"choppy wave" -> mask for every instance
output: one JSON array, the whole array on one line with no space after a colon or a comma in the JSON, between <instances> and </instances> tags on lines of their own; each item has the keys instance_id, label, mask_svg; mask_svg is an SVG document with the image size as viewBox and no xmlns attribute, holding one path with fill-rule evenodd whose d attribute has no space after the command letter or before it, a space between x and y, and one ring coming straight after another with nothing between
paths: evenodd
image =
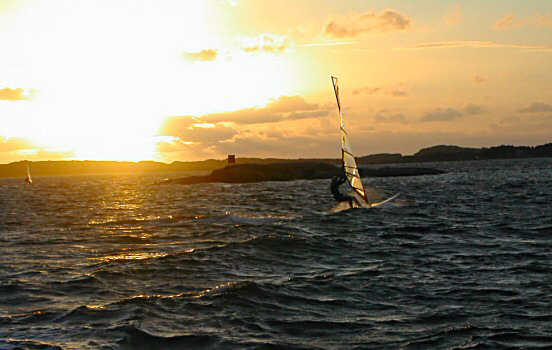
<instances>
[{"instance_id":1,"label":"choppy wave","mask_svg":"<svg viewBox=\"0 0 552 350\"><path fill-rule=\"evenodd\" d=\"M365 180L381 198L402 191L395 203L377 210L341 208L334 203L325 180L233 185L219 184L149 186L159 175L127 175L35 178L35 186L26 186L18 179L0 179L0 349L16 349L424 349L543 349L552 347L552 277L552 159L423 164L451 171L445 175Z\"/></svg>"}]
</instances>

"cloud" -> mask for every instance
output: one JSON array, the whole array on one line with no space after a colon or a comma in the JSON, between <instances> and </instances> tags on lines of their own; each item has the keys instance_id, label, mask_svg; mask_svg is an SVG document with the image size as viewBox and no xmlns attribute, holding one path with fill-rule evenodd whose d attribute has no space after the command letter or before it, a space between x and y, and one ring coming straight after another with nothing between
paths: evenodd
<instances>
[{"instance_id":1,"label":"cloud","mask_svg":"<svg viewBox=\"0 0 552 350\"><path fill-rule=\"evenodd\" d=\"M346 16L337 17L331 20L325 25L324 34L329 37L340 39L347 38L351 38L363 33L369 33L374 32L385 33L406 30L411 26L411 20L409 17L399 13L394 10L388 9L379 13L372 11L361 13L353 13Z\"/></svg>"},{"instance_id":2,"label":"cloud","mask_svg":"<svg viewBox=\"0 0 552 350\"><path fill-rule=\"evenodd\" d=\"M335 46L348 45L352 45L358 43L355 41L333 41L329 42L324 42L305 44L301 46L308 47L317 47L322 46L320 47L327 46Z\"/></svg>"},{"instance_id":3,"label":"cloud","mask_svg":"<svg viewBox=\"0 0 552 350\"><path fill-rule=\"evenodd\" d=\"M264 138L255 134L252 134L237 138L227 142L222 142L216 145L216 150L222 154L236 154L245 156L266 157L284 157L288 158L307 157L319 157L323 154L330 154L334 153L337 159L339 153L335 141L339 137L331 138L322 138L315 136L292 135L279 138Z\"/></svg>"},{"instance_id":4,"label":"cloud","mask_svg":"<svg viewBox=\"0 0 552 350\"><path fill-rule=\"evenodd\" d=\"M353 150L356 156L386 152L414 153L423 147L441 144L453 144L463 146L487 146L503 144L538 144L550 141L550 132L539 134L511 131L501 133L481 130L476 132L418 131L397 132L389 131L371 131L353 132ZM317 158L324 157L340 158L339 149L334 140L340 140L338 135L324 137L303 135L290 135L282 138L266 139L259 135L249 134L243 137L237 137L227 142L221 142L211 149L215 153L220 154L219 159L228 154L235 154L239 157L283 157L288 158L313 157ZM394 140L391 144L388 140Z\"/></svg>"},{"instance_id":5,"label":"cloud","mask_svg":"<svg viewBox=\"0 0 552 350\"><path fill-rule=\"evenodd\" d=\"M291 41L287 36L268 33L264 33L257 38L252 39L250 38L243 39L243 51L250 53L260 52L273 53L282 53L291 46Z\"/></svg>"},{"instance_id":6,"label":"cloud","mask_svg":"<svg viewBox=\"0 0 552 350\"><path fill-rule=\"evenodd\" d=\"M484 129L465 131L452 131L447 128L440 131L429 131L353 130L348 130L353 140L353 151L356 156L379 153L398 152L405 154L415 153L421 148L441 144L448 144L479 147L504 144L535 145L550 142L550 136L552 131L550 122L546 123L540 121L532 123L531 128L523 129L517 124L496 130ZM294 158L307 157L318 158L325 157L338 158L342 155L339 152L337 127L331 127L335 132L330 134L315 132L308 134L296 134L286 129L282 132L264 133L243 132L229 140L212 144L207 146L199 143L186 144L182 142L166 143L161 146L162 156L166 161L175 160L197 160L211 158L223 159L228 154L235 154L239 157L273 157ZM535 118L529 118L533 122Z\"/></svg>"},{"instance_id":7,"label":"cloud","mask_svg":"<svg viewBox=\"0 0 552 350\"><path fill-rule=\"evenodd\" d=\"M408 122L407 121L405 117L402 113L395 113L397 114L385 115L379 114L374 117L374 120L379 123L400 123L404 124Z\"/></svg>"},{"instance_id":8,"label":"cloud","mask_svg":"<svg viewBox=\"0 0 552 350\"><path fill-rule=\"evenodd\" d=\"M213 127L200 127L195 125L189 128L178 131L180 132L175 133L178 138L184 141L190 142L194 142L209 143L218 142L230 139L239 132L231 127L229 127L222 125L213 125Z\"/></svg>"},{"instance_id":9,"label":"cloud","mask_svg":"<svg viewBox=\"0 0 552 350\"><path fill-rule=\"evenodd\" d=\"M452 108L435 108L434 110L426 112L419 120L423 122L438 121L452 121L464 116L472 115L476 115L488 112L484 107L477 105L473 103L468 103L463 110L460 110Z\"/></svg>"},{"instance_id":10,"label":"cloud","mask_svg":"<svg viewBox=\"0 0 552 350\"><path fill-rule=\"evenodd\" d=\"M209 146L199 143L193 143L183 142L180 140L175 140L171 141L161 141L157 143L157 151L162 159L166 161L183 160L204 160L210 158L220 158L224 155L215 150L214 146Z\"/></svg>"},{"instance_id":11,"label":"cloud","mask_svg":"<svg viewBox=\"0 0 552 350\"><path fill-rule=\"evenodd\" d=\"M74 156L74 152L70 151L59 151L43 148L33 143L22 138L8 138L0 136L0 163L7 163L17 161L24 159L29 160L42 160L67 159Z\"/></svg>"},{"instance_id":12,"label":"cloud","mask_svg":"<svg viewBox=\"0 0 552 350\"><path fill-rule=\"evenodd\" d=\"M403 97L407 96L407 91L399 88L396 89L391 91L390 94L391 96L396 97Z\"/></svg>"},{"instance_id":13,"label":"cloud","mask_svg":"<svg viewBox=\"0 0 552 350\"><path fill-rule=\"evenodd\" d=\"M10 152L17 151L34 149L35 145L23 139L17 138L8 138L0 136L0 152Z\"/></svg>"},{"instance_id":14,"label":"cloud","mask_svg":"<svg viewBox=\"0 0 552 350\"><path fill-rule=\"evenodd\" d=\"M490 79L487 76L479 74L477 74L473 76L473 81L476 83L482 83L487 81Z\"/></svg>"},{"instance_id":15,"label":"cloud","mask_svg":"<svg viewBox=\"0 0 552 350\"><path fill-rule=\"evenodd\" d=\"M394 97L404 97L408 94L405 88L401 86L384 88L380 87L363 87L352 91L352 95L362 95L360 94L373 95L380 94L389 96Z\"/></svg>"},{"instance_id":16,"label":"cloud","mask_svg":"<svg viewBox=\"0 0 552 350\"><path fill-rule=\"evenodd\" d=\"M278 132L262 131L258 133L248 132L243 132L228 140L207 145L200 143L188 143L177 140L172 142L160 142L157 146L162 158L169 160L199 160L209 158L222 158L229 154L235 154L239 157L280 157L284 158L307 157L319 157L323 154L335 154L336 159L339 155L339 150L335 140L339 140L336 127L335 137L321 137L318 135L291 135L286 132Z\"/></svg>"},{"instance_id":17,"label":"cloud","mask_svg":"<svg viewBox=\"0 0 552 350\"><path fill-rule=\"evenodd\" d=\"M488 111L484 108L478 105L471 103L469 103L465 108L464 110L465 114L470 115L476 115L487 112Z\"/></svg>"},{"instance_id":18,"label":"cloud","mask_svg":"<svg viewBox=\"0 0 552 350\"><path fill-rule=\"evenodd\" d=\"M507 117L504 117L499 120L499 124L502 126L503 125L510 125L519 123L521 120L519 116L511 116Z\"/></svg>"},{"instance_id":19,"label":"cloud","mask_svg":"<svg viewBox=\"0 0 552 350\"><path fill-rule=\"evenodd\" d=\"M463 113L455 109L449 108L444 109L442 108L437 108L432 111L426 112L420 119L420 121L428 122L431 121L451 121L458 118L463 116Z\"/></svg>"},{"instance_id":20,"label":"cloud","mask_svg":"<svg viewBox=\"0 0 552 350\"><path fill-rule=\"evenodd\" d=\"M160 136L169 136L176 137L185 142L197 142L208 143L217 142L229 139L239 132L232 128L223 125L211 124L199 124L196 119L192 117L185 117L171 117L166 120L159 133Z\"/></svg>"},{"instance_id":21,"label":"cloud","mask_svg":"<svg viewBox=\"0 0 552 350\"><path fill-rule=\"evenodd\" d=\"M266 108L270 108L271 110L284 113L288 112L303 111L312 111L317 110L321 108L318 103L309 103L305 101L302 97L298 96L282 96L268 104Z\"/></svg>"},{"instance_id":22,"label":"cloud","mask_svg":"<svg viewBox=\"0 0 552 350\"><path fill-rule=\"evenodd\" d=\"M183 53L183 58L189 61L212 61L216 59L218 55L218 50L214 49L205 49L207 50L202 50L199 52L190 52L192 53L187 52Z\"/></svg>"},{"instance_id":23,"label":"cloud","mask_svg":"<svg viewBox=\"0 0 552 350\"><path fill-rule=\"evenodd\" d=\"M552 134L552 115L548 114L541 115L537 115L513 116L509 116L501 118L496 122L490 124L489 127L494 132L500 133L506 132L529 135L537 137L547 135L548 139L547 143L550 142L550 138Z\"/></svg>"},{"instance_id":24,"label":"cloud","mask_svg":"<svg viewBox=\"0 0 552 350\"><path fill-rule=\"evenodd\" d=\"M20 88L10 89L12 88L3 88L5 89L0 89L0 100L8 100L12 101L23 100L27 100L31 98L31 93L32 95L33 90Z\"/></svg>"},{"instance_id":25,"label":"cloud","mask_svg":"<svg viewBox=\"0 0 552 350\"><path fill-rule=\"evenodd\" d=\"M293 120L308 119L313 118L324 117L328 115L328 111L327 109L325 110L317 110L311 111L297 112L293 112L287 115L288 116L284 119L287 120Z\"/></svg>"},{"instance_id":26,"label":"cloud","mask_svg":"<svg viewBox=\"0 0 552 350\"><path fill-rule=\"evenodd\" d=\"M486 41L444 41L442 42L436 42L422 43L414 45L401 48L409 50L414 49L438 49L461 48L494 48L517 49L533 50L544 51L552 51L552 45L535 45L515 44L501 43Z\"/></svg>"},{"instance_id":27,"label":"cloud","mask_svg":"<svg viewBox=\"0 0 552 350\"><path fill-rule=\"evenodd\" d=\"M549 14L542 16L537 17L535 21L535 24L538 26L552 28L552 13L549 13Z\"/></svg>"},{"instance_id":28,"label":"cloud","mask_svg":"<svg viewBox=\"0 0 552 350\"><path fill-rule=\"evenodd\" d=\"M173 117L168 117L165 121L160 130L159 135L168 136L177 136L178 132L187 128L197 123L196 117L188 116L177 116Z\"/></svg>"},{"instance_id":29,"label":"cloud","mask_svg":"<svg viewBox=\"0 0 552 350\"><path fill-rule=\"evenodd\" d=\"M18 159L24 158L30 160L64 160L69 159L75 156L75 153L72 151L58 151L46 149L36 149L28 153L23 156L19 154Z\"/></svg>"},{"instance_id":30,"label":"cloud","mask_svg":"<svg viewBox=\"0 0 552 350\"><path fill-rule=\"evenodd\" d=\"M380 92L382 88L378 87L363 87L352 91L353 95L365 94L370 95L376 94Z\"/></svg>"},{"instance_id":31,"label":"cloud","mask_svg":"<svg viewBox=\"0 0 552 350\"><path fill-rule=\"evenodd\" d=\"M519 110L519 112L524 113L551 113L552 111L552 105L546 103L538 102L533 102L527 107L523 108Z\"/></svg>"},{"instance_id":32,"label":"cloud","mask_svg":"<svg viewBox=\"0 0 552 350\"><path fill-rule=\"evenodd\" d=\"M460 24L462 21L462 8L460 4L455 4L457 5L454 5L451 12L445 16L445 21L447 25L452 26Z\"/></svg>"},{"instance_id":33,"label":"cloud","mask_svg":"<svg viewBox=\"0 0 552 350\"><path fill-rule=\"evenodd\" d=\"M538 16L527 16L519 19L513 14L507 14L500 19L494 24L494 28L499 30L504 29L511 29L520 28L526 26L552 28L552 12L544 15Z\"/></svg>"},{"instance_id":34,"label":"cloud","mask_svg":"<svg viewBox=\"0 0 552 350\"><path fill-rule=\"evenodd\" d=\"M507 14L500 19L494 24L494 28L497 29L514 28L519 27L522 25L520 21L515 20L515 15L511 14Z\"/></svg>"},{"instance_id":35,"label":"cloud","mask_svg":"<svg viewBox=\"0 0 552 350\"><path fill-rule=\"evenodd\" d=\"M272 100L266 107L258 108L248 108L230 112L209 114L199 117L202 121L210 123L231 122L238 124L250 124L269 123L282 121L322 117L328 115L330 109L326 106L322 106L316 103L309 103L299 96L283 96L275 100Z\"/></svg>"}]
</instances>

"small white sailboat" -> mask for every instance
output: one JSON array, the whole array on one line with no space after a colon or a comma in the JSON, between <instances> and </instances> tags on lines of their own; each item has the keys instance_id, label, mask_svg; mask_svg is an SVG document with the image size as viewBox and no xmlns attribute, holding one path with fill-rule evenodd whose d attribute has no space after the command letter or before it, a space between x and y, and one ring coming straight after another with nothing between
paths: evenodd
<instances>
[{"instance_id":1,"label":"small white sailboat","mask_svg":"<svg viewBox=\"0 0 552 350\"><path fill-rule=\"evenodd\" d=\"M337 103L340 119L341 146L342 160L342 164L344 171L349 183L353 190L355 196L360 204L360 206L365 208L376 207L395 199L401 193L398 193L391 197L383 201L374 203L368 197L364 186L361 179L355 158L352 152L348 136L345 128L343 115L342 113L339 95L338 78L331 76Z\"/></svg>"},{"instance_id":2,"label":"small white sailboat","mask_svg":"<svg viewBox=\"0 0 552 350\"><path fill-rule=\"evenodd\" d=\"M26 165L27 171L27 177L25 179L26 182L32 184L33 184L32 177L31 178L30 170L28 164Z\"/></svg>"}]
</instances>

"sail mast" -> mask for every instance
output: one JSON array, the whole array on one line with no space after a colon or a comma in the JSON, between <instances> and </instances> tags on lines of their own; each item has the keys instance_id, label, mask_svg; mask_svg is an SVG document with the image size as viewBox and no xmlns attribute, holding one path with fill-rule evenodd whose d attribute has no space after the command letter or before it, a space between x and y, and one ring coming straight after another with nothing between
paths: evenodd
<instances>
[{"instance_id":1,"label":"sail mast","mask_svg":"<svg viewBox=\"0 0 552 350\"><path fill-rule=\"evenodd\" d=\"M348 138L343 119L343 115L341 109L339 95L338 78L333 76L331 77L338 108L340 120L342 164L345 174L355 194L356 195L361 198L365 205L370 206L370 202L367 197L365 189L361 179L354 155L352 153L350 144Z\"/></svg>"}]
</instances>

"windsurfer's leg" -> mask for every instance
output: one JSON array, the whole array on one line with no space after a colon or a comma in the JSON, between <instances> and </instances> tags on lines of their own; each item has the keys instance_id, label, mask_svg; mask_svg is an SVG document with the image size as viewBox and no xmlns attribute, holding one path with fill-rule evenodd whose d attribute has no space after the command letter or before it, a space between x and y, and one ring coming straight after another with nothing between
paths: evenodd
<instances>
[{"instance_id":1,"label":"windsurfer's leg","mask_svg":"<svg viewBox=\"0 0 552 350\"><path fill-rule=\"evenodd\" d=\"M350 208L354 208L355 206L361 208L359 207L363 207L362 206L359 201L358 201L356 197L350 196L348 196L346 197L349 204Z\"/></svg>"}]
</instances>

